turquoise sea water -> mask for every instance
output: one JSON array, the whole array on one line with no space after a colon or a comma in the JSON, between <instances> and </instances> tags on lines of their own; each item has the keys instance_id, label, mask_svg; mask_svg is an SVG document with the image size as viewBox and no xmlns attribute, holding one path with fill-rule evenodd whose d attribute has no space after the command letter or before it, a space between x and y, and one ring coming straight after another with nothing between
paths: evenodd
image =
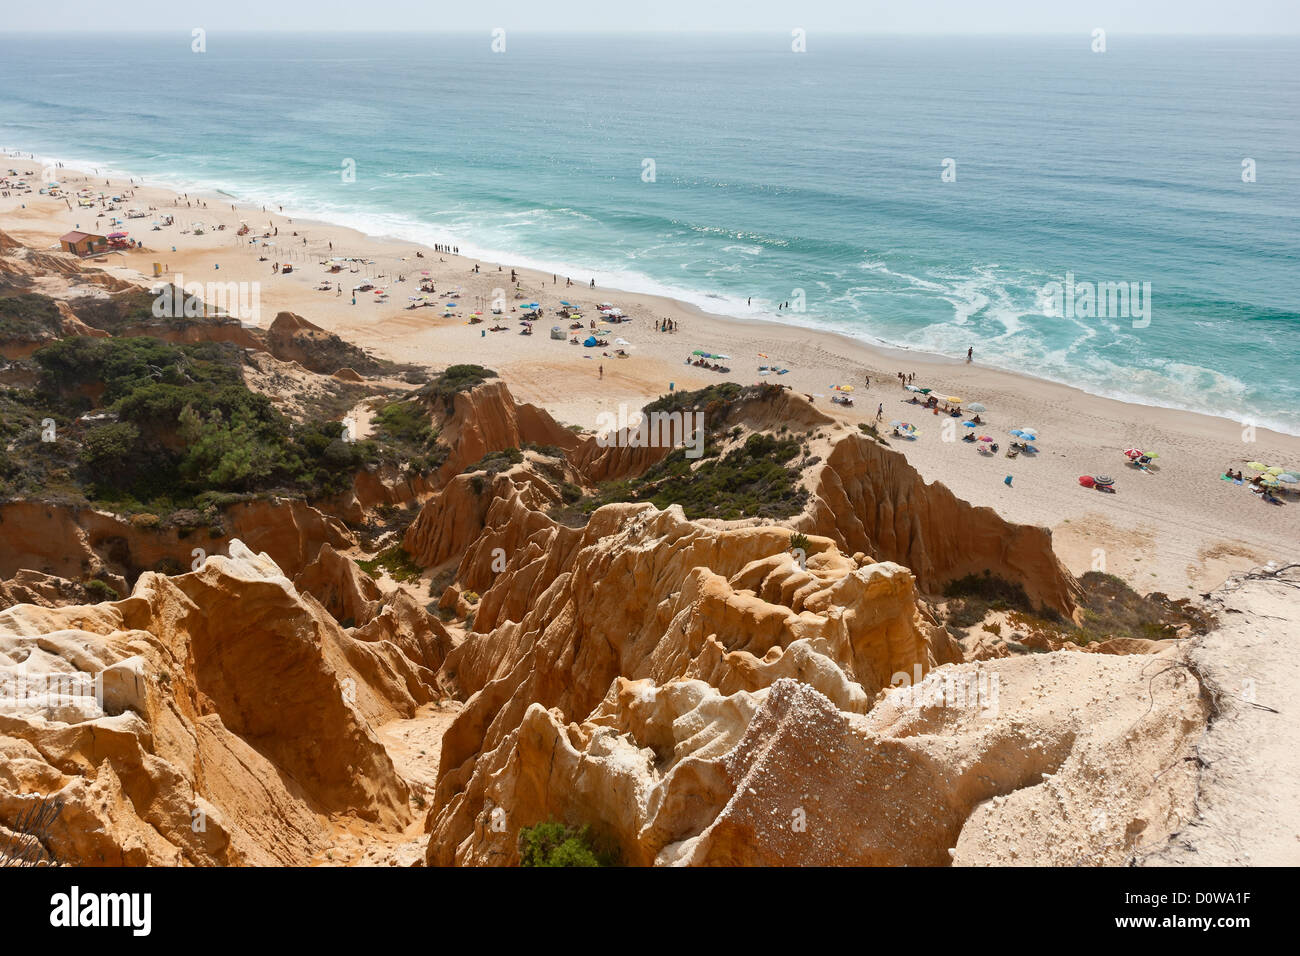
<instances>
[{"instance_id":1,"label":"turquoise sea water","mask_svg":"<svg viewBox=\"0 0 1300 956\"><path fill-rule=\"evenodd\" d=\"M0 36L0 145L187 187L214 189L380 234L460 245L462 251L631 289L672 294L714 311L832 328L874 342L956 356L973 344L980 361L1147 403L1189 408L1300 433L1300 72L1300 39L1110 37L1107 53L1091 53L1090 38L808 38L808 53L792 53L787 35L628 36L508 35L505 53L493 53L487 33L480 35L208 35L206 53L192 53L190 35ZM1046 314L1043 287L1069 273L1078 281L1151 283L1151 321ZM806 312L774 312L803 289ZM1246 158L1256 161L1256 182L1241 181ZM943 160L956 162L956 180L942 182ZM343 161L355 161L356 182L343 183ZM655 161L654 182L643 179L646 159Z\"/></svg>"}]
</instances>

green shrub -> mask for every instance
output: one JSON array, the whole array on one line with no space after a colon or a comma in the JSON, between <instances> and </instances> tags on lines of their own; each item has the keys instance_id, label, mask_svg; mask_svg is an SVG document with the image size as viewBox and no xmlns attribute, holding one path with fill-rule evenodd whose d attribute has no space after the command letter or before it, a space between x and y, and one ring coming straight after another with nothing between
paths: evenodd
<instances>
[{"instance_id":1,"label":"green shrub","mask_svg":"<svg viewBox=\"0 0 1300 956\"><path fill-rule=\"evenodd\" d=\"M497 451L488 453L479 461L464 468L461 474L466 474L478 472L486 472L489 478L500 472L505 471L514 465L521 463L524 459L522 451L518 448L513 446Z\"/></svg>"},{"instance_id":2,"label":"green shrub","mask_svg":"<svg viewBox=\"0 0 1300 956\"><path fill-rule=\"evenodd\" d=\"M116 601L120 599L120 595L110 584L98 579L90 579L84 582L83 587L94 604L108 601Z\"/></svg>"},{"instance_id":3,"label":"green shrub","mask_svg":"<svg viewBox=\"0 0 1300 956\"><path fill-rule=\"evenodd\" d=\"M715 518L730 520L751 517L784 518L801 512L808 494L800 485L801 468L788 464L801 452L797 440L758 433L749 436L745 443L717 459L701 458L694 467L682 448L676 449L637 478L606 483L587 504L587 511L611 502L649 500L662 509L678 503L688 518Z\"/></svg>"},{"instance_id":4,"label":"green shrub","mask_svg":"<svg viewBox=\"0 0 1300 956\"><path fill-rule=\"evenodd\" d=\"M380 570L386 570L395 581L404 582L415 580L420 576L422 569L400 544L395 544L381 552L372 559L356 561L359 567L374 578Z\"/></svg>"},{"instance_id":5,"label":"green shrub","mask_svg":"<svg viewBox=\"0 0 1300 956\"><path fill-rule=\"evenodd\" d=\"M612 865L607 855L600 852L593 844L588 827L576 829L554 821L550 821L521 829L518 836L518 847L521 867L598 867Z\"/></svg>"},{"instance_id":6,"label":"green shrub","mask_svg":"<svg viewBox=\"0 0 1300 956\"><path fill-rule=\"evenodd\" d=\"M81 455L87 467L94 473L101 476L114 476L116 483L127 484L136 473L141 462L141 456L137 446L140 438L139 429L129 421L96 426L88 430L82 444Z\"/></svg>"}]
</instances>

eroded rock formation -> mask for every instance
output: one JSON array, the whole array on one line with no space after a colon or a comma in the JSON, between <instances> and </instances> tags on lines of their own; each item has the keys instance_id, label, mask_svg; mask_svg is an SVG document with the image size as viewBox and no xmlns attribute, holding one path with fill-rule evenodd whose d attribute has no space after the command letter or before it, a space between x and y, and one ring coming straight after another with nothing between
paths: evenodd
<instances>
[{"instance_id":1,"label":"eroded rock formation","mask_svg":"<svg viewBox=\"0 0 1300 956\"><path fill-rule=\"evenodd\" d=\"M326 843L329 815L346 814L395 830L409 821L408 791L375 733L377 724L407 715L436 694L431 677L446 651L423 611L408 601L365 607L366 624L347 632L313 597L297 589L266 554L255 554L236 539L228 556L209 557L200 570L173 578L147 572L127 599L106 604L45 609L26 604L0 612L0 672L5 701L0 711L0 825L11 825L36 794L57 795L66 806L51 830L46 848L61 862L152 865L304 863ZM338 583L338 597L368 590L328 553L303 575L320 582L331 567L347 580ZM102 705L91 692L102 688Z\"/></svg>"}]
</instances>

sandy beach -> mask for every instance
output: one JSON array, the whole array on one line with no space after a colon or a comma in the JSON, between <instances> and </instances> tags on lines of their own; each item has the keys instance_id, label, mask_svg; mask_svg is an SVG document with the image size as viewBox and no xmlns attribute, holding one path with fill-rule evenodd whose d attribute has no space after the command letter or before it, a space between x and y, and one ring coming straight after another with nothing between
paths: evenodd
<instances>
[{"instance_id":1,"label":"sandy beach","mask_svg":"<svg viewBox=\"0 0 1300 956\"><path fill-rule=\"evenodd\" d=\"M888 439L927 478L1014 521L1050 527L1058 554L1072 571L1104 570L1119 575L1141 591L1162 590L1177 598L1209 590L1240 569L1296 559L1300 540L1300 497L1282 495L1283 505L1267 505L1246 487L1221 480L1221 473L1257 461L1300 469L1300 438L1224 419L1103 398L1060 384L981 367L978 343L972 364L915 353L878 349L833 333L709 314L678 301L603 287L600 275L551 276L520 268L511 282L511 265L478 261L406 242L235 203L225 196L190 196L60 168L56 176L71 192L83 186L125 197L118 211L109 214L33 193L0 197L0 228L30 246L57 248L59 236L74 228L104 234L128 206L147 211L121 226L145 248L107 254L99 267L146 286L165 281L256 283L263 328L281 311L291 311L385 358L437 367L469 361L496 369L519 399L545 406L559 421L593 430L601 413L636 407L670 389L694 389L719 381L775 381L812 396L821 410L854 422L874 419L913 421L920 430L915 440ZM986 457L962 440L961 420L941 417L910 403L897 372L913 373L916 384L987 406L977 433L995 437L1001 451ZM562 300L583 307L583 326L594 316L610 348L585 348L568 342L569 322L554 315ZM1005 458L1013 427L1035 429L1039 454ZM515 308L522 302L540 302L545 314L532 336L520 335ZM696 349L728 355L729 374L691 366L685 360ZM1149 473L1130 467L1121 452L1131 446L1160 454ZM423 278L434 282L438 307L407 309ZM1105 473L1116 477L1114 495L1079 486L1077 477ZM37 184L42 171L37 163L7 157L2 161ZM612 326L594 308L604 301L621 308L631 320ZM504 331L491 332L490 300L505 296ZM854 408L831 405L835 384L853 386ZM324 263L329 256L360 259L332 275ZM371 293L351 290L367 280L388 292L386 302ZM630 341L627 358L615 357L614 339ZM788 369L787 375L759 375L760 364ZM172 215L176 224L153 232L151 222ZM664 318L679 326L671 334L655 330ZM482 325L466 321L476 308L485 312ZM553 324L565 329L564 340L549 337ZM275 263L293 265L290 275L272 270ZM441 305L460 302L449 318ZM250 234L236 236L242 220Z\"/></svg>"}]
</instances>

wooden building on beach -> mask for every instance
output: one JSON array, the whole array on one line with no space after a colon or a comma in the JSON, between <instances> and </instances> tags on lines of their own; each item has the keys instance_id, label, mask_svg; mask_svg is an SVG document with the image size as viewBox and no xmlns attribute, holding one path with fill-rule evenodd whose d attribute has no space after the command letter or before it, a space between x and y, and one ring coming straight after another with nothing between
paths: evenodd
<instances>
[{"instance_id":1,"label":"wooden building on beach","mask_svg":"<svg viewBox=\"0 0 1300 956\"><path fill-rule=\"evenodd\" d=\"M65 251L81 256L87 256L104 250L107 246L107 237L100 235L87 233L74 230L60 237L61 248Z\"/></svg>"}]
</instances>

